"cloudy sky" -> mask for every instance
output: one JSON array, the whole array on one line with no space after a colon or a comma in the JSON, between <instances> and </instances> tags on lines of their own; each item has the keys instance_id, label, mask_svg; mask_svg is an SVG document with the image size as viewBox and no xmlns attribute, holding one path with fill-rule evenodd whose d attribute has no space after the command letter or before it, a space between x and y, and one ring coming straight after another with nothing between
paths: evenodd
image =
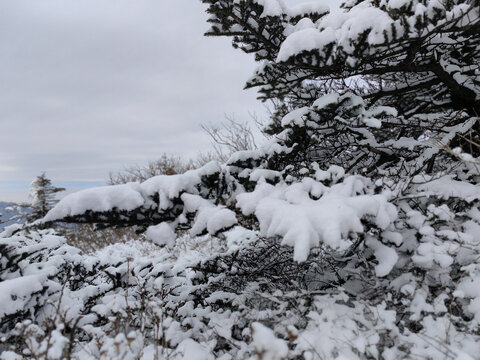
<instances>
[{"instance_id":1,"label":"cloudy sky","mask_svg":"<svg viewBox=\"0 0 480 360\"><path fill-rule=\"evenodd\" d=\"M29 183L44 170L55 184L74 190L82 187L103 184L110 171L117 171L128 165L141 164L159 157L163 152L190 157L209 147L210 140L200 127L202 123L222 121L226 113L240 120L248 119L251 111L265 118L265 109L256 99L255 91L243 91L243 85L255 66L252 58L231 48L229 39L202 37L207 28L205 6L197 0L1 0L0 9L0 200L25 201L27 197ZM301 0L289 0L289 4L301 3Z\"/></svg>"}]
</instances>

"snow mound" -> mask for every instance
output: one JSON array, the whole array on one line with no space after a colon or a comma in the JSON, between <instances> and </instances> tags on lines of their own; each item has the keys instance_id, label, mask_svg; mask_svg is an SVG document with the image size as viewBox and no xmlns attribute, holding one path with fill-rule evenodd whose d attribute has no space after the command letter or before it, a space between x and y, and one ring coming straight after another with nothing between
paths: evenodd
<instances>
[{"instance_id":1,"label":"snow mound","mask_svg":"<svg viewBox=\"0 0 480 360\"><path fill-rule=\"evenodd\" d=\"M216 162L213 161L198 169L188 171L183 174L173 175L160 175L151 178L142 183L131 183L118 185L98 187L84 190L66 196L51 210L47 214L43 220L44 222L59 220L65 218L84 214L88 211L97 212L105 212L115 210L124 211L131 211L143 207L148 208L157 207L159 211L168 209L174 205L173 200L177 199L183 192L198 193L197 185L201 184L203 178L217 174L222 171L222 167ZM158 196L158 200L154 201L155 196Z\"/></svg>"},{"instance_id":2,"label":"snow mound","mask_svg":"<svg viewBox=\"0 0 480 360\"><path fill-rule=\"evenodd\" d=\"M191 229L191 234L194 236L202 234L206 230L209 234L214 235L220 231L231 227L237 223L237 221L235 213L223 206L217 206L197 195L183 194L182 199L185 205L185 209L187 213L196 213L193 225Z\"/></svg>"},{"instance_id":3,"label":"snow mound","mask_svg":"<svg viewBox=\"0 0 480 360\"><path fill-rule=\"evenodd\" d=\"M287 343L283 340L278 338L274 335L273 331L260 323L256 322L251 324L252 337L254 346L257 353L261 359L268 360L277 360L286 359L288 355L288 347Z\"/></svg>"},{"instance_id":4,"label":"snow mound","mask_svg":"<svg viewBox=\"0 0 480 360\"><path fill-rule=\"evenodd\" d=\"M363 232L362 218L370 216L376 225L382 229L386 229L396 218L397 213L395 207L389 203L385 195L360 194L366 190L365 179L355 176L349 176L342 182L329 187L310 178L305 178L302 182L289 185L284 183L280 183L274 186L261 181L253 192L237 195L237 205L242 211L244 215L254 214L259 222L261 235L268 237L279 236L283 237L282 244L294 247L294 259L298 261L305 261L309 255L310 249L324 244L335 250L345 250L353 243L347 238L350 233L359 233Z\"/></svg>"},{"instance_id":5,"label":"snow mound","mask_svg":"<svg viewBox=\"0 0 480 360\"><path fill-rule=\"evenodd\" d=\"M119 210L125 210L129 211L144 205L145 200L141 193L140 183L129 183L118 185L93 188L80 191L66 196L52 209L47 214L43 220L46 222L83 214L87 211L103 212L111 210L115 208Z\"/></svg>"},{"instance_id":6,"label":"snow mound","mask_svg":"<svg viewBox=\"0 0 480 360\"><path fill-rule=\"evenodd\" d=\"M42 290L47 279L46 274L42 274L38 275L30 275L8 280L4 280L0 282L0 302L2 305L0 308L0 319L3 319L7 315L11 315L16 313L25 309L33 294Z\"/></svg>"},{"instance_id":7,"label":"snow mound","mask_svg":"<svg viewBox=\"0 0 480 360\"><path fill-rule=\"evenodd\" d=\"M445 199L452 197L462 198L469 202L480 199L480 185L476 185L463 181L454 180L449 176L444 176L440 178L431 180L427 178L418 176L414 181L420 183L419 188L420 191L424 191L431 194L439 196Z\"/></svg>"},{"instance_id":8,"label":"snow mound","mask_svg":"<svg viewBox=\"0 0 480 360\"><path fill-rule=\"evenodd\" d=\"M164 222L154 226L150 226L145 233L146 238L156 244L162 246L172 247L175 243L176 235L174 231L168 223Z\"/></svg>"}]
</instances>

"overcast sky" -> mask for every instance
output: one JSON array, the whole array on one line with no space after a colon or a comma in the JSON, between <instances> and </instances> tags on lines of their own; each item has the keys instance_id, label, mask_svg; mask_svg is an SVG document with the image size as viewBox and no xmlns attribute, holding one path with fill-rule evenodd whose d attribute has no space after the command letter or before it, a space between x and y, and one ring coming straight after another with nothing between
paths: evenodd
<instances>
[{"instance_id":1,"label":"overcast sky","mask_svg":"<svg viewBox=\"0 0 480 360\"><path fill-rule=\"evenodd\" d=\"M27 201L28 186L35 176L45 170L54 183L74 190L104 183L110 171L117 171L128 165L145 163L167 153L191 157L199 151L208 149L210 140L200 127L202 123L223 121L225 112L240 120L249 118L249 111L265 117L264 106L255 99L256 92L241 90L255 65L251 57L233 49L229 39L202 37L207 28L205 6L197 0L0 0L0 200ZM290 0L290 4L301 3L301 0Z\"/></svg>"}]
</instances>

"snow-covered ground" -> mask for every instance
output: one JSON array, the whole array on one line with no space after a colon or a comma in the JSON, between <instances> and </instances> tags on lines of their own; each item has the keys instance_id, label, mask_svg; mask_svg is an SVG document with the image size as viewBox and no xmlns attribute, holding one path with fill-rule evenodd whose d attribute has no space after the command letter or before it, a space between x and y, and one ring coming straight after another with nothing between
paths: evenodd
<instances>
[{"instance_id":1,"label":"snow-covered ground","mask_svg":"<svg viewBox=\"0 0 480 360\"><path fill-rule=\"evenodd\" d=\"M154 213L171 217L174 209L177 217L146 228L145 237L105 247L90 255L83 254L52 230L5 231L0 239L0 295L0 330L3 341L1 359L18 359L18 354L31 352L32 358L60 359L65 352L82 359L291 359L395 359L399 358L474 359L480 351L480 338L476 330L480 322L479 292L480 270L476 260L480 255L480 215L470 186L460 187L449 175L432 181L416 179L410 186L415 187L416 201L424 202L425 215L412 209L408 197L401 201L388 187L383 190L364 177L347 175L338 166L322 171L315 165L299 180L268 182L269 172L253 177L255 186L249 191L238 191L241 185L230 186L229 201L219 204L203 192L206 179L237 182L231 173L235 167L211 165L171 178L160 176L128 187L137 195L111 198L122 186L101 188L65 197L48 216L73 219L71 201L82 204L84 212L91 215L97 204L103 204L99 219L114 219L109 213L117 212L126 218L154 209ZM466 202L468 210L457 214L444 202L446 197L452 204ZM139 198L130 209L121 203ZM87 201L93 192L97 196L94 202Z\"/></svg>"}]
</instances>

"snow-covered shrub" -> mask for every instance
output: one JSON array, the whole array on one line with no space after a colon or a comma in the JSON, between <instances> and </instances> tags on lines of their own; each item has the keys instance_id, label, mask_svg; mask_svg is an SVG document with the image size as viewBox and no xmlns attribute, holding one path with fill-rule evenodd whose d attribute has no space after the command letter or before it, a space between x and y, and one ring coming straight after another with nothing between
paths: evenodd
<instances>
[{"instance_id":1,"label":"snow-covered shrub","mask_svg":"<svg viewBox=\"0 0 480 360\"><path fill-rule=\"evenodd\" d=\"M42 359L79 358L128 358L135 359L142 354L173 352L166 346L171 342L176 345L189 335L182 333L180 324L174 319L174 315L185 302L185 289L176 290L190 282L186 274L179 278L173 274L170 267L162 263L167 255L160 253L158 258L145 255L149 250L120 244L106 249L93 256L80 255L79 251L65 243L65 239L43 231L29 234L23 233L0 240L1 259L0 284L2 292L2 304L0 316L2 349L29 357Z\"/></svg>"},{"instance_id":2,"label":"snow-covered shrub","mask_svg":"<svg viewBox=\"0 0 480 360\"><path fill-rule=\"evenodd\" d=\"M258 242L258 233L238 226L224 233L224 239L197 238L198 246L186 246L181 237L172 249L147 247L144 242L111 245L91 256L81 255L61 238L46 232L15 235L1 240L2 264L0 275L2 289L1 340L2 358L34 358L49 359L70 358L93 359L191 359L194 355L201 359L272 358L346 358L353 359L376 358L413 358L417 356L439 359L474 358L479 350L478 333L478 295L475 285L480 275L475 265L460 266L449 272L434 262L420 268L415 261L407 263L408 271L397 266L387 277L378 278L367 260L374 255L367 248L353 256L339 258L319 249L313 251L308 261L300 263L293 260L293 250L272 239ZM409 227L438 223L445 220L443 213L432 207L432 217L418 219L413 213ZM458 261L468 261L468 255L459 251ZM478 258L478 245L471 249ZM389 233L390 241L400 240ZM404 244L414 240L403 238ZM435 232L442 234L440 226Z\"/></svg>"}]
</instances>

